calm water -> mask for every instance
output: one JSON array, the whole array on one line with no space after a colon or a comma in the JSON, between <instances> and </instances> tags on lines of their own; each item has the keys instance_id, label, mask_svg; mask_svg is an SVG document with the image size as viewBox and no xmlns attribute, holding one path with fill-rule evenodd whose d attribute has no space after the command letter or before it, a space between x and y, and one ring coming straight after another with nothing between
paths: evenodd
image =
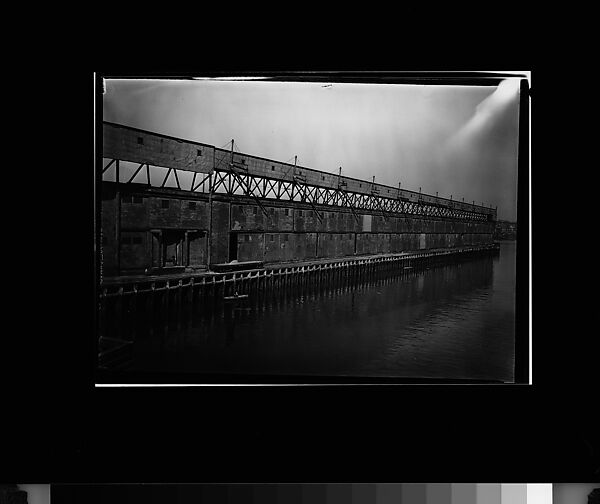
<instances>
[{"instance_id":1,"label":"calm water","mask_svg":"<svg viewBox=\"0 0 600 504\"><path fill-rule=\"evenodd\" d=\"M180 328L141 333L136 338L132 370L188 372L349 376L381 376L419 378L472 379L514 381L514 305L516 242L503 242L499 255L475 259L406 275L384 278L360 285L299 295L255 301L249 310L219 313L209 319L194 312L185 316Z\"/></svg>"}]
</instances>

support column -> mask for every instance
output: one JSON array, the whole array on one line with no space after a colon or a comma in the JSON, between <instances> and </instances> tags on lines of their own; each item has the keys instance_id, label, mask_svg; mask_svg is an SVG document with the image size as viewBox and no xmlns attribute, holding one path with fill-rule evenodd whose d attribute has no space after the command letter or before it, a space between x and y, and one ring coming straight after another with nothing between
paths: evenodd
<instances>
[{"instance_id":1,"label":"support column","mask_svg":"<svg viewBox=\"0 0 600 504\"><path fill-rule=\"evenodd\" d=\"M162 230L158 229L151 230L152 242L152 267L155 267L159 268L163 266L162 261L163 254L162 253ZM155 237L158 243L155 247Z\"/></svg>"},{"instance_id":2,"label":"support column","mask_svg":"<svg viewBox=\"0 0 600 504\"><path fill-rule=\"evenodd\" d=\"M189 230L185 230L184 247L184 253L185 257L184 258L184 262L185 266L189 266L190 265L189 254L190 249L189 236Z\"/></svg>"},{"instance_id":3,"label":"support column","mask_svg":"<svg viewBox=\"0 0 600 504\"><path fill-rule=\"evenodd\" d=\"M166 250L162 230L160 230L159 235L159 267L162 268L165 266L166 252Z\"/></svg>"},{"instance_id":4,"label":"support column","mask_svg":"<svg viewBox=\"0 0 600 504\"><path fill-rule=\"evenodd\" d=\"M211 258L212 229L212 205L213 183L213 178L212 176L214 172L209 175L209 220L208 225L207 248L207 269L210 270ZM214 150L213 152L213 166L214 164ZM214 171L214 165L213 168Z\"/></svg>"},{"instance_id":5,"label":"support column","mask_svg":"<svg viewBox=\"0 0 600 504\"><path fill-rule=\"evenodd\" d=\"M182 266L184 263L184 253L185 237L185 233L184 236L177 241L177 251L176 258L177 266Z\"/></svg>"},{"instance_id":6,"label":"support column","mask_svg":"<svg viewBox=\"0 0 600 504\"><path fill-rule=\"evenodd\" d=\"M116 242L115 251L116 257L115 263L116 265L117 275L120 275L120 264L121 234L121 208L119 172L119 161L117 158L116 163L116 216L115 229L116 237L115 244Z\"/></svg>"}]
</instances>

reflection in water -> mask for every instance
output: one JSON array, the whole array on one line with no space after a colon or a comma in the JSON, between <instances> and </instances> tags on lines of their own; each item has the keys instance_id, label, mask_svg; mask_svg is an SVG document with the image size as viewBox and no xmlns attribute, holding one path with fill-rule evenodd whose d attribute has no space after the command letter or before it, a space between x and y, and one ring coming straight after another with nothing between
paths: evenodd
<instances>
[{"instance_id":1,"label":"reflection in water","mask_svg":"<svg viewBox=\"0 0 600 504\"><path fill-rule=\"evenodd\" d=\"M246 302L213 309L175 314L167 330L150 332L141 329L135 342L134 370L187 372L279 374L345 376L383 376L514 381L514 339L515 242L504 242L501 246L500 254L401 275L385 275L357 285L323 283L312 289L308 281L293 292L275 293L253 292Z\"/></svg>"}]
</instances>

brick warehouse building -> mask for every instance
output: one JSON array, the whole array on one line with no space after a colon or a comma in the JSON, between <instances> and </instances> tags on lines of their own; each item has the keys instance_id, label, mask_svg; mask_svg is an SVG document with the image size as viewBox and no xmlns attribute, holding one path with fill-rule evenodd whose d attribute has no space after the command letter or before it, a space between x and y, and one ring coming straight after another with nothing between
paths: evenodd
<instances>
[{"instance_id":1,"label":"brick warehouse building","mask_svg":"<svg viewBox=\"0 0 600 504\"><path fill-rule=\"evenodd\" d=\"M101 247L103 274L108 275L138 273L149 269L175 266L204 270L213 264L236 261L286 262L369 254L378 254L491 243L497 210L419 193L240 153L208 145L105 122L103 126L103 175L113 166L120 183L104 180L101 184ZM134 174L126 182L119 173L119 161L139 164ZM160 186L151 184L150 166L168 170ZM193 180L189 188L183 188L180 179L182 172L193 172ZM171 173L177 182L177 187L164 187ZM144 183L133 181L146 178Z\"/></svg>"}]
</instances>

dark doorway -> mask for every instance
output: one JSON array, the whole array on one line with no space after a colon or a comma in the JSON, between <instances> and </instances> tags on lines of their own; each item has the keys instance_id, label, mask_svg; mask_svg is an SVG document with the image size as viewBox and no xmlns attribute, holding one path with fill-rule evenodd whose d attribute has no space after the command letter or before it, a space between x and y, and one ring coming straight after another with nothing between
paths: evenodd
<instances>
[{"instance_id":1,"label":"dark doorway","mask_svg":"<svg viewBox=\"0 0 600 504\"><path fill-rule=\"evenodd\" d=\"M230 234L229 245L229 262L234 261L232 260L237 260L238 252L238 233L231 232Z\"/></svg>"},{"instance_id":2,"label":"dark doorway","mask_svg":"<svg viewBox=\"0 0 600 504\"><path fill-rule=\"evenodd\" d=\"M184 231L174 230L163 230L163 256L162 258L163 266L179 266L183 265L183 255L185 234Z\"/></svg>"}]
</instances>

